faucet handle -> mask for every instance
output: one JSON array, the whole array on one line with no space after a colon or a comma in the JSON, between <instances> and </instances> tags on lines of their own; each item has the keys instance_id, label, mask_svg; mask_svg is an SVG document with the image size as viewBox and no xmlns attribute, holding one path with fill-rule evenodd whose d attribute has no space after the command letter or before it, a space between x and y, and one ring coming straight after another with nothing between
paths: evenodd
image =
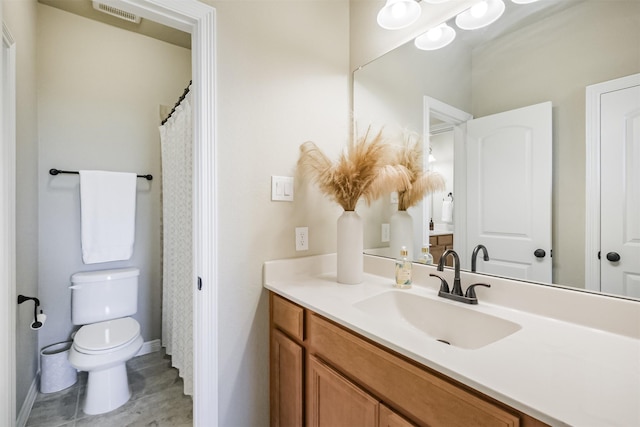
<instances>
[{"instance_id":1,"label":"faucet handle","mask_svg":"<svg viewBox=\"0 0 640 427\"><path fill-rule=\"evenodd\" d=\"M477 298L474 287L479 286L487 287L491 287L489 284L479 283L475 284L473 284L468 287L465 292L465 293L464 297L472 299L477 299Z\"/></svg>"},{"instance_id":2,"label":"faucet handle","mask_svg":"<svg viewBox=\"0 0 640 427\"><path fill-rule=\"evenodd\" d=\"M438 292L446 293L450 293L449 286L445 279L437 275L433 274L429 274L429 276L438 278L441 282L440 291Z\"/></svg>"}]
</instances>

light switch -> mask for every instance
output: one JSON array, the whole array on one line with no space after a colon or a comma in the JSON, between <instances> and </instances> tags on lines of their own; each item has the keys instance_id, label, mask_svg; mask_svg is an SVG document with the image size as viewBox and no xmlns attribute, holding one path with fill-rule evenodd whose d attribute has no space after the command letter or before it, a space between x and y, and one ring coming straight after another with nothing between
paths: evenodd
<instances>
[{"instance_id":1,"label":"light switch","mask_svg":"<svg viewBox=\"0 0 640 427\"><path fill-rule=\"evenodd\" d=\"M271 201L293 201L294 191L294 177L278 176L271 176Z\"/></svg>"},{"instance_id":2,"label":"light switch","mask_svg":"<svg viewBox=\"0 0 640 427\"><path fill-rule=\"evenodd\" d=\"M381 242L389 242L390 240L390 224L384 222L381 226Z\"/></svg>"}]
</instances>

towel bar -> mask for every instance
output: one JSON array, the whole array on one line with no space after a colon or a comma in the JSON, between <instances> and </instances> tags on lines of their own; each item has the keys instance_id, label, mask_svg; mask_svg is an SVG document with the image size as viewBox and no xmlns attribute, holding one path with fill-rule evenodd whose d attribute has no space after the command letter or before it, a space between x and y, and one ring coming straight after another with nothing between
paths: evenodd
<instances>
[{"instance_id":1,"label":"towel bar","mask_svg":"<svg viewBox=\"0 0 640 427\"><path fill-rule=\"evenodd\" d=\"M67 174L79 174L79 172L77 171L67 171L53 168L49 170L50 175ZM145 175L137 175L138 178L144 178L149 181L153 179L153 177L150 173Z\"/></svg>"}]
</instances>

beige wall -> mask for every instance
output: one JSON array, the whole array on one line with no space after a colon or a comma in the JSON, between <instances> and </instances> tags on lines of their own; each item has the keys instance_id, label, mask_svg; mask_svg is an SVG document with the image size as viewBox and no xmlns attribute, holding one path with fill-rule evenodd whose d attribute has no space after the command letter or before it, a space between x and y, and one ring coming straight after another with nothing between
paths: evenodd
<instances>
[{"instance_id":1,"label":"beige wall","mask_svg":"<svg viewBox=\"0 0 640 427\"><path fill-rule=\"evenodd\" d=\"M68 339L71 331L69 278L71 274L80 271L136 266L140 268L138 313L134 316L140 323L144 341L159 339L161 335L160 173L159 120L159 104L173 105L191 78L191 55L189 50L90 20L38 3L38 121L40 142L38 155L40 231L39 252L39 291L43 306L48 315L47 323L40 333L40 347ZM127 261L84 265L81 259L79 181L78 175L48 175L49 168L72 170L95 169L154 174L153 182L139 179L137 183L136 238L133 257Z\"/></svg>"},{"instance_id":2,"label":"beige wall","mask_svg":"<svg viewBox=\"0 0 640 427\"><path fill-rule=\"evenodd\" d=\"M334 1L209 1L217 9L218 129L217 150L219 173L219 238L218 243L219 291L219 424L223 426L267 426L269 421L268 374L269 367L268 298L262 284L262 264L267 260L335 252L336 221L341 211L334 203L319 195L316 189L296 182L294 203L270 201L270 175L294 175L299 144L311 139L332 154L337 153L347 140L349 132L349 100L348 0ZM295 252L294 231L295 226L309 226L309 252Z\"/></svg>"},{"instance_id":3,"label":"beige wall","mask_svg":"<svg viewBox=\"0 0 640 427\"><path fill-rule=\"evenodd\" d=\"M592 1L578 5L476 50L473 56L473 115L478 117L546 101L553 102L553 247L554 283L584 287L585 197L585 86L640 72L640 2L620 0L615 2Z\"/></svg>"},{"instance_id":4,"label":"beige wall","mask_svg":"<svg viewBox=\"0 0 640 427\"><path fill-rule=\"evenodd\" d=\"M38 273L37 269L38 245L38 201L37 196L38 155L36 72L36 0L2 1L4 20L16 43L16 95L17 99L16 112L16 176L16 272L17 294L32 296L38 296ZM33 303L29 302L17 307L16 332L16 414L20 411L22 404L35 377L38 367L38 351L37 342L38 332L31 330L29 326L33 321Z\"/></svg>"}]
</instances>

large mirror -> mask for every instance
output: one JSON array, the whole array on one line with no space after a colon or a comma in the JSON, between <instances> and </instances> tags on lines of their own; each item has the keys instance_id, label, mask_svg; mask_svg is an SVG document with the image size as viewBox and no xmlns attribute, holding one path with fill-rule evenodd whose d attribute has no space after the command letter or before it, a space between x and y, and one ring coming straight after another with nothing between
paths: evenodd
<instances>
[{"instance_id":1,"label":"large mirror","mask_svg":"<svg viewBox=\"0 0 640 427\"><path fill-rule=\"evenodd\" d=\"M453 200L453 212L458 212L468 200L466 162L458 156L466 141L455 143L456 133L467 126L453 124L426 104L429 99L479 118L487 117L528 106L550 102L552 127L551 227L547 231L551 239L551 279L524 279L599 291L584 278L590 262L599 262L595 251L592 258L584 252L588 239L587 199L598 189L586 178L591 172L585 166L589 157L594 155L587 146L587 87L640 73L640 3L636 0L541 0L534 3L519 5L506 0L506 13L495 23L483 29L466 32L454 26L457 36L453 43L439 50L429 51L418 50L411 41L354 71L353 91L355 131L370 125L393 129L404 129L425 135L425 157L430 154L436 160L428 165L448 179L445 191L428 197L422 204L409 210L414 222L414 258L419 257L420 245L428 241L438 244L437 236L445 236L435 250L453 246L461 255L463 268L469 269L472 247L467 247L465 218L450 213L448 201ZM395 209L394 200L384 199L361 209L366 225L365 247L369 253L391 257L383 225L388 223ZM631 286L621 291L601 290L640 299L640 272L626 276ZM504 197L492 203L501 209L513 202L514 196L506 185ZM640 267L640 256L636 254L626 261ZM454 242L447 245L449 234ZM430 219L434 230L428 231Z\"/></svg>"}]
</instances>

